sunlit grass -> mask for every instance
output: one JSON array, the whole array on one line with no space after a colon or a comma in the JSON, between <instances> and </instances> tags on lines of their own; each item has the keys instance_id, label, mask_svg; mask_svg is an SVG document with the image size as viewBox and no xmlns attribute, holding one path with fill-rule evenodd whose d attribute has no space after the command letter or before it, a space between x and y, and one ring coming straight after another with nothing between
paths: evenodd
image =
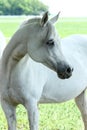
<instances>
[{"instance_id":1,"label":"sunlit grass","mask_svg":"<svg viewBox=\"0 0 87 130\"><path fill-rule=\"evenodd\" d=\"M56 27L58 31L60 36L63 37L74 34L87 34L87 19L85 18L86 19L77 18L79 19L76 18L72 19L74 18L68 19L64 18L66 19L62 18L64 19L60 19L58 23L57 21Z\"/></svg>"},{"instance_id":2,"label":"sunlit grass","mask_svg":"<svg viewBox=\"0 0 87 130\"><path fill-rule=\"evenodd\" d=\"M60 104L49 104L39 105L39 114L40 112L39 126L40 130L82 130L83 128L83 122L82 122L80 113L75 104L73 100L68 102ZM64 37L69 35L78 33L81 34L87 34L87 18L82 19L74 18L62 18L57 22L56 27L58 32L61 37ZM4 33L5 37L11 37L17 29L21 23L25 18L24 17L22 18L0 18L0 30ZM29 129L27 113L25 109L22 105L19 105L17 108L16 112L17 114L17 130L27 130ZM7 130L7 124L5 116L0 106L0 130Z\"/></svg>"},{"instance_id":3,"label":"sunlit grass","mask_svg":"<svg viewBox=\"0 0 87 130\"><path fill-rule=\"evenodd\" d=\"M4 18L6 17L2 18L4 17L0 17L0 29L4 34L6 37L11 37L19 26L22 22L25 17L21 18L22 17L18 18L12 18L14 17L10 18L11 17L7 18L9 17Z\"/></svg>"}]
</instances>

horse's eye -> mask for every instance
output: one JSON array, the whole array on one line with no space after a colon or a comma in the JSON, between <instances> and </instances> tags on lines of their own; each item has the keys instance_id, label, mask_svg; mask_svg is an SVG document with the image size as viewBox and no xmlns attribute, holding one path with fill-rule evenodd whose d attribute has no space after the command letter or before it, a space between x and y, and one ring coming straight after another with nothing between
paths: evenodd
<instances>
[{"instance_id":1,"label":"horse's eye","mask_svg":"<svg viewBox=\"0 0 87 130\"><path fill-rule=\"evenodd\" d=\"M52 39L50 40L48 40L46 44L50 46L53 46L54 44L54 40Z\"/></svg>"}]
</instances>

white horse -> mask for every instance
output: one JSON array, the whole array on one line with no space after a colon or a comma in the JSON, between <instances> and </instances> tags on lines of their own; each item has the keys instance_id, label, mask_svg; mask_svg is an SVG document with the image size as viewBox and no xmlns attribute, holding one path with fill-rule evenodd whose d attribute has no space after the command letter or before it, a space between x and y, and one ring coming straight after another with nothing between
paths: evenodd
<instances>
[{"instance_id":1,"label":"white horse","mask_svg":"<svg viewBox=\"0 0 87 130\"><path fill-rule=\"evenodd\" d=\"M58 16L55 17L49 21L48 20L47 16L49 15L45 14L42 19L33 19L28 21L21 26L21 27L15 34L12 38L10 42L7 46L3 53L1 69L2 75L0 81L1 85L0 90L1 88L1 99L2 107L6 115L8 123L8 129L11 130L16 130L16 122L15 109L18 104L22 104L27 108L30 124L30 130L38 130L38 113L37 104L40 103L59 103L75 98L76 103L82 114L82 116L84 123L85 128L83 129L87 130L87 100L85 94L85 92L87 84L87 69L86 71L87 63L87 36L85 35L73 35L69 37L65 38L61 40L61 47L63 51L64 55L67 59L68 63L69 63L73 66L74 70L72 76L71 75L72 69L65 61L63 56L61 53L60 44L60 40L55 31L52 24L53 21L57 20ZM61 79L58 78L55 72L50 69L56 70L58 74ZM61 80L65 78L69 78L70 79ZM48 66L49 68L45 67L44 65ZM55 69L55 65L56 67L58 69ZM34 61L39 61L37 62Z\"/></svg>"},{"instance_id":2,"label":"white horse","mask_svg":"<svg viewBox=\"0 0 87 130\"><path fill-rule=\"evenodd\" d=\"M69 78L72 74L73 69L70 66L66 61L62 53L60 39L53 25L53 23L57 21L59 14L48 21L48 13L45 13L42 18L31 20L30 23L21 26L11 39L9 44L5 48L3 53L2 60L0 68L1 75L0 76L0 83L1 101L2 107L6 115L7 120L8 124L8 130L16 130L16 122L15 109L18 104L23 104L26 108L28 112L30 124L30 130L38 130L38 114L37 103L44 99L44 96L43 96L45 88L47 81L49 81L49 76L50 72L47 68L47 67L57 72L57 74L61 79L65 79ZM47 100L43 100L47 102L48 102ZM49 90L47 90L48 92L49 94Z\"/></svg>"}]
</instances>

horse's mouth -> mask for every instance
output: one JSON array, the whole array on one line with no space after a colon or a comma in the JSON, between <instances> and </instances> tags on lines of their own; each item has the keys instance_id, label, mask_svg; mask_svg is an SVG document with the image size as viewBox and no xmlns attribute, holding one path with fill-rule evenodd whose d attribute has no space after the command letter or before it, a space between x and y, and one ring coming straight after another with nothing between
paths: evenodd
<instances>
[{"instance_id":1,"label":"horse's mouth","mask_svg":"<svg viewBox=\"0 0 87 130\"><path fill-rule=\"evenodd\" d=\"M69 73L57 73L58 77L61 79L67 79L71 77L72 75L72 73L67 74Z\"/></svg>"}]
</instances>

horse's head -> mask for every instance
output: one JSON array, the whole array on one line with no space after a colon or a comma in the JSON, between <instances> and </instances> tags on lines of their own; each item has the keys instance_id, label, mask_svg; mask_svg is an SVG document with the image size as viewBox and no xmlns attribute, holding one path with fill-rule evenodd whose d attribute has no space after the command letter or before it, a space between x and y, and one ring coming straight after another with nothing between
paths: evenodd
<instances>
[{"instance_id":1,"label":"horse's head","mask_svg":"<svg viewBox=\"0 0 87 130\"><path fill-rule=\"evenodd\" d=\"M28 26L30 23L31 29L30 27L31 34L29 34L30 36L28 45L27 50L28 48L28 52L32 59L45 65L53 70L57 72L58 76L62 79L69 78L72 74L73 69L70 66L66 61L64 58L64 57L61 50L61 41L56 31L54 26L53 25L58 19L59 14L48 21L48 13L45 13L42 18L36 19L31 19L30 22L29 21L25 24L28 28Z\"/></svg>"}]
</instances>

